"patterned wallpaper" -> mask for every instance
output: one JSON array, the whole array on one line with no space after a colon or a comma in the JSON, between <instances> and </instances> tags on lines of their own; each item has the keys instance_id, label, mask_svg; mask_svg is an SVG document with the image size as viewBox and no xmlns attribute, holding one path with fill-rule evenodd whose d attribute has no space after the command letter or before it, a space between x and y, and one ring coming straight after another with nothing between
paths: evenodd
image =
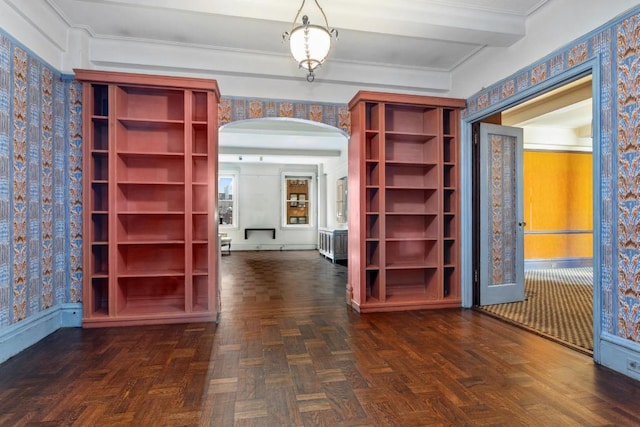
<instances>
[{"instance_id":1,"label":"patterned wallpaper","mask_svg":"<svg viewBox=\"0 0 640 427\"><path fill-rule=\"evenodd\" d=\"M640 103L640 6L632 12L580 39L529 67L481 91L469 99L464 116L475 114L540 83L591 58L599 56L601 68L600 106L601 126L599 138L601 153L601 239L602 331L640 343Z\"/></svg>"},{"instance_id":2,"label":"patterned wallpaper","mask_svg":"<svg viewBox=\"0 0 640 427\"><path fill-rule=\"evenodd\" d=\"M81 221L81 206L72 193L81 193L80 166L81 156L76 159L69 157L79 154L67 143L74 140L79 146L79 138L70 137L70 131L75 128L75 135L79 135L80 116L68 108L76 85L68 78L56 71L0 30L0 328L16 323L57 304L81 301L80 276L71 277L73 270L79 271L81 259L78 255L81 244L79 237L70 235L69 223Z\"/></svg>"},{"instance_id":3,"label":"patterned wallpaper","mask_svg":"<svg viewBox=\"0 0 640 427\"><path fill-rule=\"evenodd\" d=\"M230 122L247 119L271 117L281 117L302 119L320 122L340 129L349 134L351 130L350 114L347 104L312 103L297 101L252 99L228 97L222 97L219 106L219 121L221 126Z\"/></svg>"},{"instance_id":4,"label":"patterned wallpaper","mask_svg":"<svg viewBox=\"0 0 640 427\"><path fill-rule=\"evenodd\" d=\"M490 243L491 249L489 258L491 262L486 266L489 271L490 285L498 285L515 282L517 275L516 251L513 244L514 238L514 230L512 225L516 223L518 210L514 193L516 174L515 137L490 134L488 161L489 165L488 172L489 190L486 216L490 219L489 229L492 236Z\"/></svg>"},{"instance_id":5,"label":"patterned wallpaper","mask_svg":"<svg viewBox=\"0 0 640 427\"><path fill-rule=\"evenodd\" d=\"M636 15L622 21L617 27L616 35L617 107L618 114L617 127L617 200L618 206L617 233L618 264L617 307L618 336L640 342L640 120L638 116L640 109L640 15Z\"/></svg>"}]
</instances>

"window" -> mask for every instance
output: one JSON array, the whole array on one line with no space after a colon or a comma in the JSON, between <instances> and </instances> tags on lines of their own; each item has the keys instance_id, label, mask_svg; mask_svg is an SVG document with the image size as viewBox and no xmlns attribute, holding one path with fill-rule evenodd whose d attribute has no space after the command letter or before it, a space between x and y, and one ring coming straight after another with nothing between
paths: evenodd
<instances>
[{"instance_id":1,"label":"window","mask_svg":"<svg viewBox=\"0 0 640 427\"><path fill-rule=\"evenodd\" d=\"M227 173L223 174L221 173L218 177L218 215L220 227L237 227L238 208L237 205L237 175Z\"/></svg>"},{"instance_id":2,"label":"window","mask_svg":"<svg viewBox=\"0 0 640 427\"><path fill-rule=\"evenodd\" d=\"M288 174L283 174L283 200L284 204L283 211L283 226L288 227L310 227L314 226L314 214L312 209L313 197L314 174Z\"/></svg>"}]
</instances>

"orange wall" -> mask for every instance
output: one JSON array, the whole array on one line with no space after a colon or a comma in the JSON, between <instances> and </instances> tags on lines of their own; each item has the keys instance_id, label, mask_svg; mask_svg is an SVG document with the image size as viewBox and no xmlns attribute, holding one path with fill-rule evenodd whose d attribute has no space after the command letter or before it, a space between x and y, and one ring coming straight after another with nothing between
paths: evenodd
<instances>
[{"instance_id":1,"label":"orange wall","mask_svg":"<svg viewBox=\"0 0 640 427\"><path fill-rule=\"evenodd\" d=\"M568 152L524 151L524 216L526 224L525 228L525 259L573 258L592 257L592 234L526 234L527 231L592 230L592 153Z\"/></svg>"}]
</instances>

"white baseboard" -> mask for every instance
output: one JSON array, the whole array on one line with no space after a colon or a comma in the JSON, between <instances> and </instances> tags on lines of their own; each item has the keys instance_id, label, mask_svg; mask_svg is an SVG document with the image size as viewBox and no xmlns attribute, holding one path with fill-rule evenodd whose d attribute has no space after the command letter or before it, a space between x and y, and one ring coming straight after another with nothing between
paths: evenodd
<instances>
[{"instance_id":1,"label":"white baseboard","mask_svg":"<svg viewBox=\"0 0 640 427\"><path fill-rule=\"evenodd\" d=\"M599 363L613 370L640 381L640 344L608 334L602 334L600 341L600 358Z\"/></svg>"},{"instance_id":2,"label":"white baseboard","mask_svg":"<svg viewBox=\"0 0 640 427\"><path fill-rule=\"evenodd\" d=\"M559 268L593 267L593 258L554 258L552 259L530 259L524 261L525 270Z\"/></svg>"},{"instance_id":3,"label":"white baseboard","mask_svg":"<svg viewBox=\"0 0 640 427\"><path fill-rule=\"evenodd\" d=\"M0 330L0 363L1 363L41 340L61 327L78 327L82 326L82 303L74 303L72 304L62 304L48 309L42 312Z\"/></svg>"},{"instance_id":4,"label":"white baseboard","mask_svg":"<svg viewBox=\"0 0 640 427\"><path fill-rule=\"evenodd\" d=\"M317 244L281 244L261 243L255 244L241 243L238 244L232 244L231 248L231 252L238 251L264 251L268 250L273 251L289 251L293 250L295 251L304 250L317 250ZM227 255L226 247L225 250L220 251L223 255Z\"/></svg>"}]
</instances>

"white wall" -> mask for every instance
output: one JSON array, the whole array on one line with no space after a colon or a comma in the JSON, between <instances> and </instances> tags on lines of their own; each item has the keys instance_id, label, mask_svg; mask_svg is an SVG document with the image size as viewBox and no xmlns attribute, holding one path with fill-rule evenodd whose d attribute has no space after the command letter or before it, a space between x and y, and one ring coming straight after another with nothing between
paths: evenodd
<instances>
[{"instance_id":1,"label":"white wall","mask_svg":"<svg viewBox=\"0 0 640 427\"><path fill-rule=\"evenodd\" d=\"M592 152L592 139L589 137L579 137L574 129L555 127L542 127L532 126L523 128L524 148L530 150L557 150L580 151Z\"/></svg>"},{"instance_id":2,"label":"white wall","mask_svg":"<svg viewBox=\"0 0 640 427\"><path fill-rule=\"evenodd\" d=\"M316 173L318 167L306 165L261 164L239 163L220 163L219 167L220 171L238 171L238 228L221 228L219 232L225 232L232 240L231 250L298 250L317 249L317 226L306 228L282 228L281 175L282 171L291 172L295 171ZM248 240L244 240L244 228L276 228L276 240L272 239L272 235L267 232L250 232ZM317 206L311 208L317 209Z\"/></svg>"},{"instance_id":3,"label":"white wall","mask_svg":"<svg viewBox=\"0 0 640 427\"><path fill-rule=\"evenodd\" d=\"M527 22L526 37L507 48L485 48L452 72L452 90L449 96L467 99L484 88L488 87L545 57L555 50L564 46L572 41L589 33L610 20L637 5L637 0L627 0L603 1L597 0L561 0L550 2L536 11Z\"/></svg>"},{"instance_id":4,"label":"white wall","mask_svg":"<svg viewBox=\"0 0 640 427\"><path fill-rule=\"evenodd\" d=\"M326 195L325 212L326 210L326 228L347 228L347 223L339 224L336 220L336 202L337 198L336 189L338 179L347 176L348 172L348 163L347 150L345 146L339 158L332 159L323 164L323 170L325 175L327 188Z\"/></svg>"}]
</instances>

